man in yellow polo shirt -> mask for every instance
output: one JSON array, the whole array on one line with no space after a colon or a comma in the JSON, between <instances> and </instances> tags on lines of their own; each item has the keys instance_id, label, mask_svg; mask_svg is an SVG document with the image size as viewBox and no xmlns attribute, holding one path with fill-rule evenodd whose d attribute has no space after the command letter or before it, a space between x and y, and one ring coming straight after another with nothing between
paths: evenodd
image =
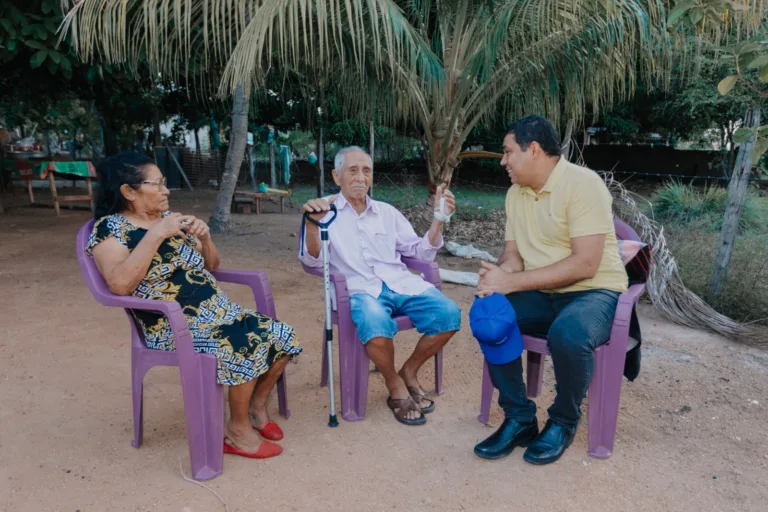
<instances>
[{"instance_id":1,"label":"man in yellow polo shirt","mask_svg":"<svg viewBox=\"0 0 768 512\"><path fill-rule=\"evenodd\" d=\"M515 446L528 446L523 459L534 464L547 464L559 459L572 441L581 415L580 406L590 382L594 365L594 349L608 341L619 296L628 286L627 275L619 255L612 214L612 198L603 180L591 170L570 163L560 156L560 141L553 124L539 116L528 116L509 126L504 141L504 156L501 162L512 182L506 198L506 245L497 265L483 264L477 295L483 297L495 292L505 295L513 306L521 333L546 338L554 366L557 393L544 429L539 433L535 403L527 398L520 358L503 365L488 364L492 382L499 391L499 403L505 413L505 421L495 433L475 447L475 453L482 458L495 459L508 455Z\"/></svg>"}]
</instances>

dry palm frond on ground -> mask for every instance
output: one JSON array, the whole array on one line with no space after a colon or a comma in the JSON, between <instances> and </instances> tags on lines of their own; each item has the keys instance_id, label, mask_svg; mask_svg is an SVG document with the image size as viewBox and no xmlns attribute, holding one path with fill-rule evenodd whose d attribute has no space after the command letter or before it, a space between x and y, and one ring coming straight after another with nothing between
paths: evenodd
<instances>
[{"instance_id":1,"label":"dry palm frond on ground","mask_svg":"<svg viewBox=\"0 0 768 512\"><path fill-rule=\"evenodd\" d=\"M763 348L768 347L768 329L742 324L716 311L697 295L687 288L679 275L677 262L668 249L664 235L663 227L643 214L628 190L609 173L604 173L603 177L612 194L614 214L635 229L642 239L652 247L652 262L646 290L653 304L662 314L675 323L698 329L705 329L739 342Z\"/></svg>"}]
</instances>

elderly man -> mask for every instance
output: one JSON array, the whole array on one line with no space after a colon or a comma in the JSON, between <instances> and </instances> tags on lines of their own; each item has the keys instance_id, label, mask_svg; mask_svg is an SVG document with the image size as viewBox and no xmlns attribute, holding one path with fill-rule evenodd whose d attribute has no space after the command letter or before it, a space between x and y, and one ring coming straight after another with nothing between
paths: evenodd
<instances>
[{"instance_id":1,"label":"elderly man","mask_svg":"<svg viewBox=\"0 0 768 512\"><path fill-rule=\"evenodd\" d=\"M558 460L572 441L581 415L580 406L589 385L594 365L594 349L608 341L620 292L627 290L628 278L619 256L612 214L612 198L603 180L589 169L572 164L560 156L560 142L556 131L550 122L540 116L528 116L509 126L503 144L504 157L501 161L512 183L506 198L506 245L497 265L483 264L477 295L484 296L497 292L505 295L513 306L521 333L546 337L554 367L557 393L544 429L539 434L535 403L527 399L520 358L502 365L488 364L492 381L499 390L499 403L505 413L505 421L495 433L475 447L475 453L482 458L495 459L508 455L515 446L528 446L523 459L533 464L546 464Z\"/></svg>"},{"instance_id":2,"label":"elderly man","mask_svg":"<svg viewBox=\"0 0 768 512\"><path fill-rule=\"evenodd\" d=\"M460 328L461 312L459 307L428 282L410 272L401 261L401 256L432 260L443 243L442 228L446 215L450 216L455 208L454 195L448 190L438 188L435 199L436 206L445 197L445 212L437 212L429 230L422 238L418 236L407 219L391 205L372 199L367 195L374 176L371 157L359 147L348 147L339 151L335 157L334 180L341 190L336 197L309 200L302 208L316 219L324 219L330 207L328 200L336 205L339 214L329 229L331 271L345 274L350 295L351 315L367 353L383 376L390 395L386 402L398 421L407 425L423 425L426 421L424 414L434 411L434 401L428 398L416 376L422 365L439 351ZM395 368L393 338L398 329L392 315L404 315L409 317L418 331L423 334L414 351L398 372ZM300 253L300 260L307 266L321 266L319 228L307 222L303 249Z\"/></svg>"}]
</instances>

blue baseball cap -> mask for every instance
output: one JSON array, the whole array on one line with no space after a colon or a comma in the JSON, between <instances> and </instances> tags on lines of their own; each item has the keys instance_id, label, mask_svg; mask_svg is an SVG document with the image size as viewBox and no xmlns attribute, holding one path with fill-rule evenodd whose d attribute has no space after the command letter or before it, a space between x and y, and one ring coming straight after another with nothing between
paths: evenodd
<instances>
[{"instance_id":1,"label":"blue baseball cap","mask_svg":"<svg viewBox=\"0 0 768 512\"><path fill-rule=\"evenodd\" d=\"M512 306L505 296L497 293L483 298L476 298L469 312L470 326L474 337L478 340L481 349L487 361L493 364L506 364L520 357L524 347L521 333L517 324L516 314Z\"/></svg>"}]
</instances>

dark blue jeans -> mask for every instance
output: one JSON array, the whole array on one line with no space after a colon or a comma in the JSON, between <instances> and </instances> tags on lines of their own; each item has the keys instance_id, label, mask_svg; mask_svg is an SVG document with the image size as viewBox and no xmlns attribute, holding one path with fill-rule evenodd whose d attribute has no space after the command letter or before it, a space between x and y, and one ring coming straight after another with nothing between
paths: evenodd
<instances>
[{"instance_id":1,"label":"dark blue jeans","mask_svg":"<svg viewBox=\"0 0 768 512\"><path fill-rule=\"evenodd\" d=\"M556 398L548 413L551 420L569 428L576 429L581 415L580 405L586 394L594 368L594 349L609 340L619 296L617 292L601 289L587 291L560 293L546 293L535 291L520 292L506 295L516 312L518 324L523 334L546 338L553 363L556 381ZM536 404L527 398L522 368L522 357L513 361L503 365L487 364L493 384L499 391L499 404L505 412L505 417L527 423L535 418Z\"/></svg>"}]
</instances>

